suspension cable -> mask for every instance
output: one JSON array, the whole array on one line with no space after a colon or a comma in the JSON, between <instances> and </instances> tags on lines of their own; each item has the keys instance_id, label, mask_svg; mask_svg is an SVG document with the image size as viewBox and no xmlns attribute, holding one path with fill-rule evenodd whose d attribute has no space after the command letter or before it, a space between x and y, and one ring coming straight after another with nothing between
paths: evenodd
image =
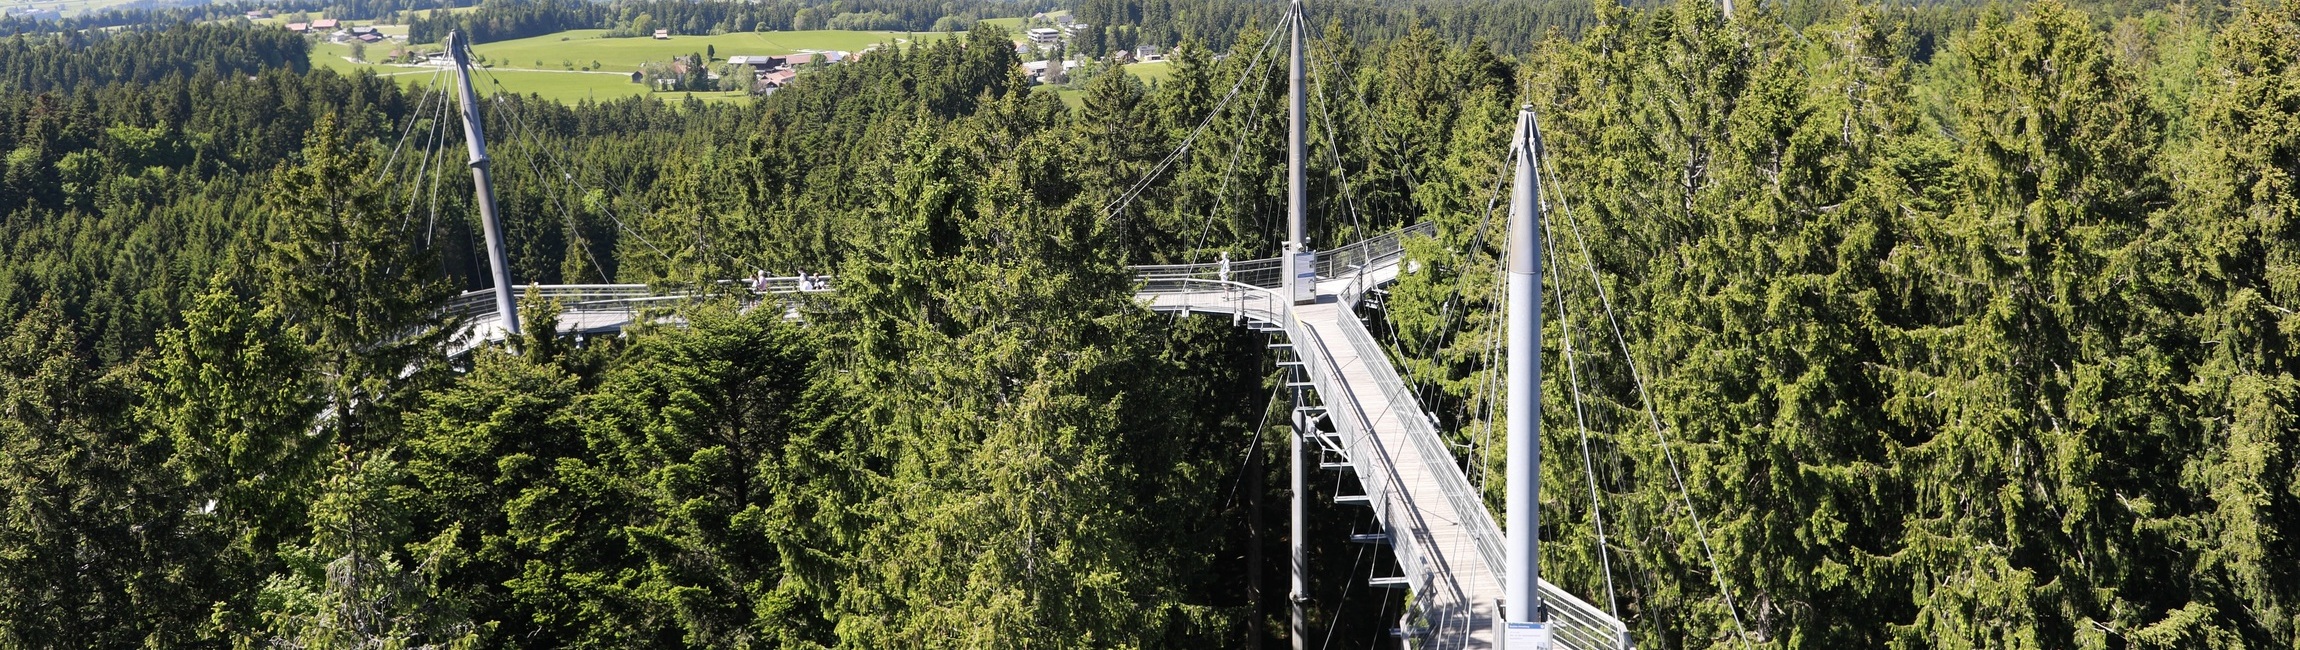
<instances>
[{"instance_id":1,"label":"suspension cable","mask_svg":"<svg viewBox=\"0 0 2300 650\"><path fill-rule=\"evenodd\" d=\"M438 150L442 147L440 131L446 109L442 108L434 114L432 126L417 154L416 170L409 187L406 210L403 214L401 229L403 236L412 226L412 217L416 209L418 192L422 186L422 181L438 158ZM420 104L411 116L408 126L410 131L425 108L431 107L438 80L436 71ZM399 150L396 144L391 158L396 159ZM438 99L445 100L446 93L437 93ZM403 132L401 145L407 140L407 135ZM427 236L426 247L430 244ZM393 163L387 161L387 167Z\"/></svg>"},{"instance_id":2,"label":"suspension cable","mask_svg":"<svg viewBox=\"0 0 2300 650\"><path fill-rule=\"evenodd\" d=\"M1278 398L1279 389L1286 382L1281 381L1272 383L1271 393L1265 404L1260 422L1257 426L1254 437L1240 460L1241 464L1229 494L1224 501L1226 505L1236 498L1236 494L1245 479L1245 468L1251 465L1252 458L1259 453L1262 439L1269 421L1269 415Z\"/></svg>"},{"instance_id":3,"label":"suspension cable","mask_svg":"<svg viewBox=\"0 0 2300 650\"><path fill-rule=\"evenodd\" d=\"M444 168L444 132L446 120L445 115L448 98L447 93L439 93L439 109L435 114L432 138L429 187L428 194L428 216L424 244L428 250L434 246L434 237L438 220L438 189ZM441 256L442 270L445 271L445 255ZM416 183L421 186L423 179L419 178Z\"/></svg>"},{"instance_id":4,"label":"suspension cable","mask_svg":"<svg viewBox=\"0 0 2300 650\"><path fill-rule=\"evenodd\" d=\"M1232 154L1225 169L1217 192L1215 209L1208 212L1202 224L1200 236L1186 258L1186 263L1194 265L1210 233L1214 218L1229 202L1228 188L1235 174L1237 166L1253 135L1260 131L1259 114L1261 102L1250 102L1247 118L1244 122L1246 129L1240 142L1234 143ZM1257 52L1254 62L1240 78L1240 82L1259 65L1260 57L1267 49ZM1266 74L1253 97L1261 97L1267 90L1269 79ZM1208 119L1212 119L1216 114L1209 114Z\"/></svg>"},{"instance_id":5,"label":"suspension cable","mask_svg":"<svg viewBox=\"0 0 2300 650\"><path fill-rule=\"evenodd\" d=\"M1562 352L1567 363L1569 384L1586 482L1589 488L1593 526L1596 534L1596 546L1604 578L1608 603L1608 612L1618 619L1618 600L1612 574L1602 503L1590 447L1589 432L1567 294L1568 288L1558 270L1555 238L1544 237L1542 254L1549 259L1547 273L1553 286L1558 312L1558 324L1562 334ZM1543 230L1550 230L1548 215L1543 212Z\"/></svg>"},{"instance_id":6,"label":"suspension cable","mask_svg":"<svg viewBox=\"0 0 2300 650\"><path fill-rule=\"evenodd\" d=\"M426 82L424 93L414 105L391 151L383 165L377 169L376 180L380 181L393 167L415 124L419 121L424 108L428 106L432 93L436 90L438 77L442 71L435 70L430 80Z\"/></svg>"},{"instance_id":7,"label":"suspension cable","mask_svg":"<svg viewBox=\"0 0 2300 650\"><path fill-rule=\"evenodd\" d=\"M667 270L678 266L677 262L660 247L642 233L630 227L617 216L609 205L603 203L599 209L617 225L618 231L635 237L645 245L664 261ZM507 91L498 78L485 68L480 68L481 73L486 75L491 83L497 87L499 95ZM580 182L570 180L578 190L587 192L589 188L585 187Z\"/></svg>"},{"instance_id":8,"label":"suspension cable","mask_svg":"<svg viewBox=\"0 0 2300 650\"><path fill-rule=\"evenodd\" d=\"M1611 330L1624 355L1623 360L1638 391L1642 408L1663 450L1672 478L1694 526L1705 555L1734 623L1737 635L1745 648L1749 645L1748 634L1737 604L1709 538L1705 525L1690 495L1675 454L1656 411L1649 390L1632 349L1628 344L1609 294L1597 271L1586 238L1580 228L1571 205L1561 200L1565 221L1574 235L1583 266L1596 290ZM1557 193L1561 198L1565 195L1561 185L1555 185L1556 177L1554 161L1546 161L1552 184L1560 188ZM1542 148L1538 114L1535 118L1535 147Z\"/></svg>"},{"instance_id":9,"label":"suspension cable","mask_svg":"<svg viewBox=\"0 0 2300 650\"><path fill-rule=\"evenodd\" d=\"M1343 581L1341 596L1333 609L1337 614L1345 608L1357 575L1358 568L1364 561L1368 544L1357 544L1358 548L1349 575L1352 579ZM1324 650L1330 647L1335 632L1341 625L1337 622L1329 622L1327 632L1320 644L1320 650ZM1378 558L1372 565L1367 567L1367 578L1371 580L1374 567L1379 565Z\"/></svg>"},{"instance_id":10,"label":"suspension cable","mask_svg":"<svg viewBox=\"0 0 2300 650\"><path fill-rule=\"evenodd\" d=\"M525 115L526 101L513 101L512 112L514 143L523 137L534 154L523 156L533 177L548 183L557 180L548 178L544 168L550 166L545 159L549 156L549 148L544 146L534 127L528 124ZM576 241L571 243L590 264L603 283L612 282L596 255L580 244L584 240L580 229L574 219L573 211L560 193L546 191L551 203L559 208L563 223ZM568 186L574 185L572 176L564 171L560 173ZM503 98L507 94L499 92L496 96L498 107L504 104ZM501 86L492 73L488 72L490 80Z\"/></svg>"},{"instance_id":11,"label":"suspension cable","mask_svg":"<svg viewBox=\"0 0 2300 650\"><path fill-rule=\"evenodd\" d=\"M1251 66L1233 85L1218 104L1184 140L1181 144L1144 175L1134 186L1104 207L1103 220L1107 221L1126 207L1185 152L1189 150L1198 137L1211 125L1213 121L1239 93L1245 81L1262 63L1262 52L1268 50L1275 41L1277 33L1285 27L1284 21L1279 21L1279 25L1267 35Z\"/></svg>"}]
</instances>

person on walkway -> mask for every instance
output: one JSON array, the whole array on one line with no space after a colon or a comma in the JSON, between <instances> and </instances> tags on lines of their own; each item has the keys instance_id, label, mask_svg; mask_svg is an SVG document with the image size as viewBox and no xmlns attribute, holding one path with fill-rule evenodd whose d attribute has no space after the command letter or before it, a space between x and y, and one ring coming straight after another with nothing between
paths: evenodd
<instances>
[{"instance_id":1,"label":"person on walkway","mask_svg":"<svg viewBox=\"0 0 2300 650\"><path fill-rule=\"evenodd\" d=\"M1233 297L1234 289L1230 284L1230 260L1226 250L1221 252L1218 261L1217 279L1223 286L1225 298Z\"/></svg>"}]
</instances>

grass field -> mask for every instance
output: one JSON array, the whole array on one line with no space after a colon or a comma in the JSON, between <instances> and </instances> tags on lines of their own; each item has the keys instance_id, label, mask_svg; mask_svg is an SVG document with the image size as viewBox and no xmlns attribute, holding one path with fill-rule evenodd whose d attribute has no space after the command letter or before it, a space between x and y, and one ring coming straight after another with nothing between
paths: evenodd
<instances>
[{"instance_id":1,"label":"grass field","mask_svg":"<svg viewBox=\"0 0 2300 650\"><path fill-rule=\"evenodd\" d=\"M483 94L507 91L522 95L533 94L570 104L588 99L603 100L650 94L646 87L630 82L627 74L647 62L662 61L715 46L718 56L790 54L802 50L837 50L858 51L875 43L922 42L950 35L933 33L830 31L767 32L681 37L660 41L649 38L598 38L605 30L574 30L545 36L476 45L474 50L489 66L475 76L475 88ZM312 65L347 72L366 70L416 86L434 78L433 69L351 62L351 45L315 42L311 51ZM1126 65L1126 71L1154 84L1172 77L1168 64L1160 62ZM1076 107L1083 91L1041 86L1042 92L1055 92L1068 105ZM692 94L707 101L741 101L749 95L741 92ZM381 59L397 46L385 43L366 46L368 60ZM595 61L602 65L597 72L566 71L563 64L571 62L580 70ZM682 100L688 92L653 93L666 100Z\"/></svg>"},{"instance_id":2,"label":"grass field","mask_svg":"<svg viewBox=\"0 0 2300 650\"><path fill-rule=\"evenodd\" d=\"M1171 79L1173 73L1166 61L1129 64L1122 68L1148 84L1157 84ZM1053 92L1067 107L1074 108L1082 107L1084 88L1040 85L1033 88L1034 92Z\"/></svg>"},{"instance_id":3,"label":"grass field","mask_svg":"<svg viewBox=\"0 0 2300 650\"><path fill-rule=\"evenodd\" d=\"M130 4L133 0L0 0L0 13L18 13L26 10L37 9L41 10L60 9L64 16L74 16L89 12Z\"/></svg>"},{"instance_id":4,"label":"grass field","mask_svg":"<svg viewBox=\"0 0 2300 650\"><path fill-rule=\"evenodd\" d=\"M1125 70L1149 84L1162 83L1171 79L1173 75L1171 66L1165 61L1150 62L1130 64L1123 66Z\"/></svg>"},{"instance_id":5,"label":"grass field","mask_svg":"<svg viewBox=\"0 0 2300 650\"><path fill-rule=\"evenodd\" d=\"M474 75L474 89L484 96L506 91L521 95L534 94L553 101L576 103L587 99L606 100L650 94L644 85L631 83L627 75L620 72L591 73L548 70L520 70L511 65L477 70ZM321 43L313 45L312 60L314 67L325 67L347 72L368 70L411 86L421 86L437 80L443 83L450 78L449 74L429 68L355 63L346 59L352 49L347 45ZM746 92L697 92L692 95L707 101L740 101L750 97ZM654 93L667 101L677 101L689 94L685 92ZM391 48L380 45L370 45L371 56L378 58Z\"/></svg>"},{"instance_id":6,"label":"grass field","mask_svg":"<svg viewBox=\"0 0 2300 650\"><path fill-rule=\"evenodd\" d=\"M906 45L950 37L946 34L929 32L912 33L822 30L774 32L746 32L707 36L675 36L665 41L648 38L599 38L606 30L586 29L500 42L475 44L472 51L495 64L533 68L539 60L548 68L557 68L570 60L579 68L596 60L604 70L627 72L636 70L641 63L666 61L676 56L702 52L713 46L719 59L740 55L775 55L796 53L802 50L858 52L874 44Z\"/></svg>"}]
</instances>

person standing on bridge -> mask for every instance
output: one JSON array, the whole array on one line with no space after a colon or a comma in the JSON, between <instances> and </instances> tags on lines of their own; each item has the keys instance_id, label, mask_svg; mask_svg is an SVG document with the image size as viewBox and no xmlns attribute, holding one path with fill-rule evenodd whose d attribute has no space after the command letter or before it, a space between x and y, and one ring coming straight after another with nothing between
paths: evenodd
<instances>
[{"instance_id":1,"label":"person standing on bridge","mask_svg":"<svg viewBox=\"0 0 2300 650\"><path fill-rule=\"evenodd\" d=\"M1222 284L1225 294L1225 300L1234 297L1234 291L1230 284L1230 260L1226 250L1219 253L1217 277Z\"/></svg>"}]
</instances>

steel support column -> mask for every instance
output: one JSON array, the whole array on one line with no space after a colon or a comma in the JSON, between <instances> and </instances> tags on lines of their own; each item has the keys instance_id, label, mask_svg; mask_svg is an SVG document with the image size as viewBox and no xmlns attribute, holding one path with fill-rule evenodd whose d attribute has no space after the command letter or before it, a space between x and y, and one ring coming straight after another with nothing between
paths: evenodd
<instances>
[{"instance_id":1,"label":"steel support column","mask_svg":"<svg viewBox=\"0 0 2300 650\"><path fill-rule=\"evenodd\" d=\"M1512 190L1508 240L1507 291L1506 471L1505 522L1506 545L1505 618L1509 623L1538 623L1542 618L1539 597L1538 509L1541 413L1541 245L1538 178L1535 172L1534 128L1532 107L1522 107L1512 145L1515 155L1515 177Z\"/></svg>"},{"instance_id":2,"label":"steel support column","mask_svg":"<svg viewBox=\"0 0 2300 650\"><path fill-rule=\"evenodd\" d=\"M1291 504L1289 541L1291 570L1289 639L1293 650L1306 650L1308 637L1306 607L1309 600L1307 582L1308 562L1306 542L1307 529L1306 520L1307 484L1305 462L1305 442L1311 431L1312 422L1301 407L1307 394L1303 388L1293 388L1293 432L1290 443L1290 460ZM1298 366L1294 373L1300 382L1309 380Z\"/></svg>"},{"instance_id":3,"label":"steel support column","mask_svg":"<svg viewBox=\"0 0 2300 650\"><path fill-rule=\"evenodd\" d=\"M1307 201L1306 192L1306 91L1304 67L1304 19L1300 0L1293 0L1286 18L1290 35L1288 163L1288 236L1282 256L1286 293L1294 304L1315 302L1314 258L1306 238ZM1310 276L1305 284L1304 275Z\"/></svg>"},{"instance_id":4,"label":"steel support column","mask_svg":"<svg viewBox=\"0 0 2300 650\"><path fill-rule=\"evenodd\" d=\"M507 258L505 244L489 173L490 159L486 151L483 127L478 111L478 98L469 79L468 43L459 33L451 32L446 39L446 48L453 58L460 92L460 102L463 126L469 152L469 165L474 180L476 193L475 200L480 210L488 257L496 292L495 301L500 320L509 336L521 333Z\"/></svg>"}]
</instances>

